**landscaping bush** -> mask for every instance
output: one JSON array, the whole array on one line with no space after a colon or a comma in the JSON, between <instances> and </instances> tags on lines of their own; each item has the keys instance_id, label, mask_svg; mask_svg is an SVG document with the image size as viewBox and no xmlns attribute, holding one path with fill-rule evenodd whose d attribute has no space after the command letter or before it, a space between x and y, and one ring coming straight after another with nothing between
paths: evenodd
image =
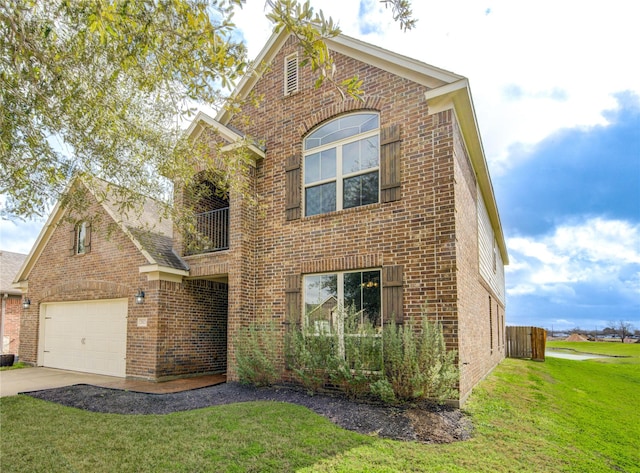
<instances>
[{"instance_id":1,"label":"landscaping bush","mask_svg":"<svg viewBox=\"0 0 640 473\"><path fill-rule=\"evenodd\" d=\"M429 322L424 316L419 331L414 322L408 322L400 327L392 323L383 330L384 355L384 376L391 386L397 400L431 399L441 402L456 395L456 387L459 377L459 371L456 364L457 350L447 351L442 330L442 325L438 322Z\"/></svg>"},{"instance_id":2,"label":"landscaping bush","mask_svg":"<svg viewBox=\"0 0 640 473\"><path fill-rule=\"evenodd\" d=\"M275 363L277 351L277 336L274 322L263 324L253 323L247 327L243 327L239 330L236 346L236 365L239 378L241 382L252 384L258 386L267 386L273 384L278 378L278 374Z\"/></svg>"}]
</instances>

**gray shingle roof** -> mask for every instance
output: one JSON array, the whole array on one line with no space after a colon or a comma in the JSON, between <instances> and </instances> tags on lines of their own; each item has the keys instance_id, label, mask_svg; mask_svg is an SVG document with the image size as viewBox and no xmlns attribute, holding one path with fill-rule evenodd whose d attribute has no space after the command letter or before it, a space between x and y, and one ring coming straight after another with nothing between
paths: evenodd
<instances>
[{"instance_id":1,"label":"gray shingle roof","mask_svg":"<svg viewBox=\"0 0 640 473\"><path fill-rule=\"evenodd\" d=\"M0 250L0 294L5 294L20 295L22 292L18 289L12 288L12 282L17 275L21 267L28 255L18 253L14 253Z\"/></svg>"},{"instance_id":2,"label":"gray shingle roof","mask_svg":"<svg viewBox=\"0 0 640 473\"><path fill-rule=\"evenodd\" d=\"M173 251L173 223L171 218L165 216L160 203L148 197L144 198L142 208L136 211L124 212L120 211L115 203L115 199L109 199L114 194L109 192L109 184L96 178L91 182L105 192L106 198L102 204L116 220L120 224L124 226L139 245L153 259L148 263L181 270L188 270L189 266Z\"/></svg>"}]
</instances>

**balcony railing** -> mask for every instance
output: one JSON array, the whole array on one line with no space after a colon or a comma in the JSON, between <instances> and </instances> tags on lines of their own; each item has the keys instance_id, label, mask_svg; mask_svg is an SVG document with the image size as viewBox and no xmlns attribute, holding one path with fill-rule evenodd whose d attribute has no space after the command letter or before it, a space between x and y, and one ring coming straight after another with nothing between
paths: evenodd
<instances>
[{"instance_id":1,"label":"balcony railing","mask_svg":"<svg viewBox=\"0 0 640 473\"><path fill-rule=\"evenodd\" d=\"M196 214L196 235L191 235L185 253L187 255L191 255L224 250L229 248L229 207Z\"/></svg>"}]
</instances>

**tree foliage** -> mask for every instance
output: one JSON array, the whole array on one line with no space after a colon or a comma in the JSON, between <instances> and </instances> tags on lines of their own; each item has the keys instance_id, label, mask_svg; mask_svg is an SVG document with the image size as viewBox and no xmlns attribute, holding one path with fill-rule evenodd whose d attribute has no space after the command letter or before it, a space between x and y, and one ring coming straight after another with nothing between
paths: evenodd
<instances>
[{"instance_id":1,"label":"tree foliage","mask_svg":"<svg viewBox=\"0 0 640 473\"><path fill-rule=\"evenodd\" d=\"M188 142L183 134L184 123L199 104L215 108L233 105L228 96L234 85L242 76L254 72L233 22L234 11L243 6L243 0L0 0L0 162L3 171L0 175L0 192L5 198L0 211L0 218L43 216L59 198L73 175L96 176L118 186L123 207L133 207L137 196L167 197L173 182L189 183L194 167L209 169L216 165L210 159L210 150ZM362 82L356 77L340 82L335 81L335 66L324 40L339 33L338 25L306 3L295 0L266 0L268 14L276 31L284 29L296 36L304 52L304 59L317 74L317 87L327 82L345 94L360 97ZM414 26L407 0L382 1L392 8L393 16L406 29ZM234 176L247 160L246 153L229 153L228 159L238 161L220 176L221 181Z\"/></svg>"}]
</instances>

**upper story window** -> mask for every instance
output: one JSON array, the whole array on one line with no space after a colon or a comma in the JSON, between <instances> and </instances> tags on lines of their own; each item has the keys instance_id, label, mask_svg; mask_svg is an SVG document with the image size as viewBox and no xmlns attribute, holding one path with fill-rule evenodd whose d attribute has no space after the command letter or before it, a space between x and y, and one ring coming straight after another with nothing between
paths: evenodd
<instances>
[{"instance_id":1,"label":"upper story window","mask_svg":"<svg viewBox=\"0 0 640 473\"><path fill-rule=\"evenodd\" d=\"M298 60L297 53L295 53L290 55L285 58L284 71L284 95L287 96L297 92L298 90Z\"/></svg>"},{"instance_id":2,"label":"upper story window","mask_svg":"<svg viewBox=\"0 0 640 473\"><path fill-rule=\"evenodd\" d=\"M379 168L380 156L379 133L379 116L375 113L360 113L341 117L327 123L314 131L304 140L304 191L305 215L310 216L379 202Z\"/></svg>"},{"instance_id":3,"label":"upper story window","mask_svg":"<svg viewBox=\"0 0 640 473\"><path fill-rule=\"evenodd\" d=\"M70 251L71 255L76 255L89 253L91 246L91 224L86 221L81 221L76 224L71 231L70 238Z\"/></svg>"}]
</instances>

